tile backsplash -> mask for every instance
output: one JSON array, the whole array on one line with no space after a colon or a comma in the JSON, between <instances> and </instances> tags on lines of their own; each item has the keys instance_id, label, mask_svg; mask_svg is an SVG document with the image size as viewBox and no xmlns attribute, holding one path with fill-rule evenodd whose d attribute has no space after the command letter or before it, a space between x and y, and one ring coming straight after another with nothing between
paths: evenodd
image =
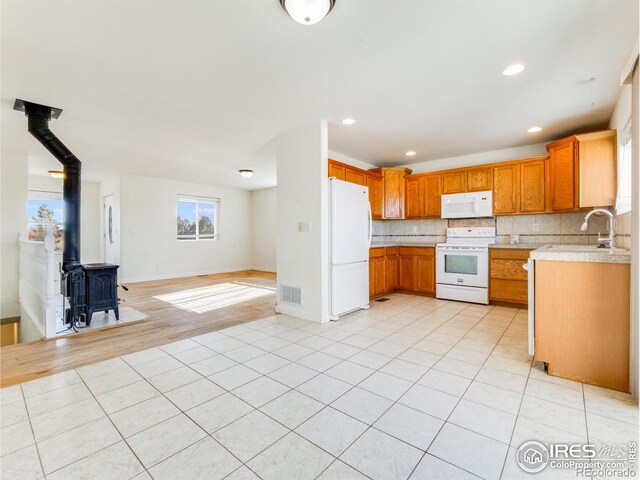
<instances>
[{"instance_id":1,"label":"tile backsplash","mask_svg":"<svg viewBox=\"0 0 640 480\"><path fill-rule=\"evenodd\" d=\"M446 228L451 227L480 226L496 226L497 243L509 243L512 235L519 235L520 243L557 244L597 244L598 232L605 236L609 228L608 216L592 216L589 222L589 229L585 232L581 231L581 226L587 212L579 212L551 214L506 216L483 219L466 219L382 220L374 221L373 228L373 242L421 243L437 243L446 241ZM627 238L630 244L630 237L621 237L618 227L616 240L619 246L625 247L621 240Z\"/></svg>"},{"instance_id":2,"label":"tile backsplash","mask_svg":"<svg viewBox=\"0 0 640 480\"><path fill-rule=\"evenodd\" d=\"M616 242L617 246L628 249L631 249L631 211L623 214L616 216Z\"/></svg>"}]
</instances>

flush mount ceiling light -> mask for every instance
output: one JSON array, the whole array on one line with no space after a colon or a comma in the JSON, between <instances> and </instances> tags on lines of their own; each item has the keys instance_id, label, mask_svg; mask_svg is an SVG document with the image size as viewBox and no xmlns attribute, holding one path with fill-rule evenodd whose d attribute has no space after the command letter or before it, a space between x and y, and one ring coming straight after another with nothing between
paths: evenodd
<instances>
[{"instance_id":1,"label":"flush mount ceiling light","mask_svg":"<svg viewBox=\"0 0 640 480\"><path fill-rule=\"evenodd\" d=\"M518 74L525 70L525 66L521 64L514 64L509 66L504 70L503 71L503 75L508 76L510 76Z\"/></svg>"},{"instance_id":2,"label":"flush mount ceiling light","mask_svg":"<svg viewBox=\"0 0 640 480\"><path fill-rule=\"evenodd\" d=\"M48 172L52 177L60 179L64 179L64 173L63 171L49 170Z\"/></svg>"},{"instance_id":3,"label":"flush mount ceiling light","mask_svg":"<svg viewBox=\"0 0 640 480\"><path fill-rule=\"evenodd\" d=\"M411 157L416 155L416 152L414 151L408 151L404 154L407 156Z\"/></svg>"},{"instance_id":4,"label":"flush mount ceiling light","mask_svg":"<svg viewBox=\"0 0 640 480\"><path fill-rule=\"evenodd\" d=\"M543 130L543 128L538 126L533 126L527 129L528 134L529 133L535 133L539 132Z\"/></svg>"},{"instance_id":5,"label":"flush mount ceiling light","mask_svg":"<svg viewBox=\"0 0 640 480\"><path fill-rule=\"evenodd\" d=\"M243 177L248 178L253 176L254 172L253 170L247 169L242 169L238 171Z\"/></svg>"},{"instance_id":6,"label":"flush mount ceiling light","mask_svg":"<svg viewBox=\"0 0 640 480\"><path fill-rule=\"evenodd\" d=\"M351 118L346 118L342 120L342 124L350 126L356 123L355 119Z\"/></svg>"},{"instance_id":7,"label":"flush mount ceiling light","mask_svg":"<svg viewBox=\"0 0 640 480\"><path fill-rule=\"evenodd\" d=\"M282 7L289 16L298 23L305 25L312 25L320 21L331 12L335 5L336 0L279 0Z\"/></svg>"}]
</instances>

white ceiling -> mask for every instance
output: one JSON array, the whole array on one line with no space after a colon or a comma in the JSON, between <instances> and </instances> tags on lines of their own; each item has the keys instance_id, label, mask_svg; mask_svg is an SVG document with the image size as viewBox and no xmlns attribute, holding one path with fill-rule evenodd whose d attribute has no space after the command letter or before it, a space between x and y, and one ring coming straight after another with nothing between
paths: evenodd
<instances>
[{"instance_id":1,"label":"white ceiling","mask_svg":"<svg viewBox=\"0 0 640 480\"><path fill-rule=\"evenodd\" d=\"M275 185L275 163L269 143L278 133L325 118L330 122L330 149L372 164L408 163L403 153L411 148L419 153L410 160L416 162L547 141L573 131L606 126L619 92L619 75L638 36L638 0L338 0L335 9L322 23L309 27L299 25L285 15L276 0L237 0L169 1L3 0L1 14L2 150L28 153L33 174L59 166L26 131L26 118L11 110L15 97L64 108L64 114L50 126L83 162L86 178L98 180L113 172L149 175L252 189ZM527 65L523 74L504 78L501 70L515 61ZM240 168L253 168L257 174L247 181L236 172ZM575 79L594 74L596 82L577 87ZM525 133L531 124L546 128L537 136ZM339 124L348 115L358 120L351 128Z\"/></svg>"}]
</instances>

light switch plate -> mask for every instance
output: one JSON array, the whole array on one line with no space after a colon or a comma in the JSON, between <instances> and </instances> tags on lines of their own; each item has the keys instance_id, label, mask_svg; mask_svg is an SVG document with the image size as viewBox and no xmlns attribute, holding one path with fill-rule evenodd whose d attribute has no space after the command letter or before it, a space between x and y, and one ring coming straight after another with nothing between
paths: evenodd
<instances>
[{"instance_id":1,"label":"light switch plate","mask_svg":"<svg viewBox=\"0 0 640 480\"><path fill-rule=\"evenodd\" d=\"M539 224L536 223L532 225L533 231L534 232L539 232Z\"/></svg>"}]
</instances>

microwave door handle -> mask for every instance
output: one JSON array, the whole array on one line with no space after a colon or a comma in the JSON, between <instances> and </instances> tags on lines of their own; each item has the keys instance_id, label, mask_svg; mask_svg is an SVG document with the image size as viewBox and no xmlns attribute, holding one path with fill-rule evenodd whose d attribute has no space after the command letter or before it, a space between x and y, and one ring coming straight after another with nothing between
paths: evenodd
<instances>
[{"instance_id":1,"label":"microwave door handle","mask_svg":"<svg viewBox=\"0 0 640 480\"><path fill-rule=\"evenodd\" d=\"M475 196L473 202L473 212L474 214L478 214L479 213L478 208L478 198L479 197Z\"/></svg>"}]
</instances>

